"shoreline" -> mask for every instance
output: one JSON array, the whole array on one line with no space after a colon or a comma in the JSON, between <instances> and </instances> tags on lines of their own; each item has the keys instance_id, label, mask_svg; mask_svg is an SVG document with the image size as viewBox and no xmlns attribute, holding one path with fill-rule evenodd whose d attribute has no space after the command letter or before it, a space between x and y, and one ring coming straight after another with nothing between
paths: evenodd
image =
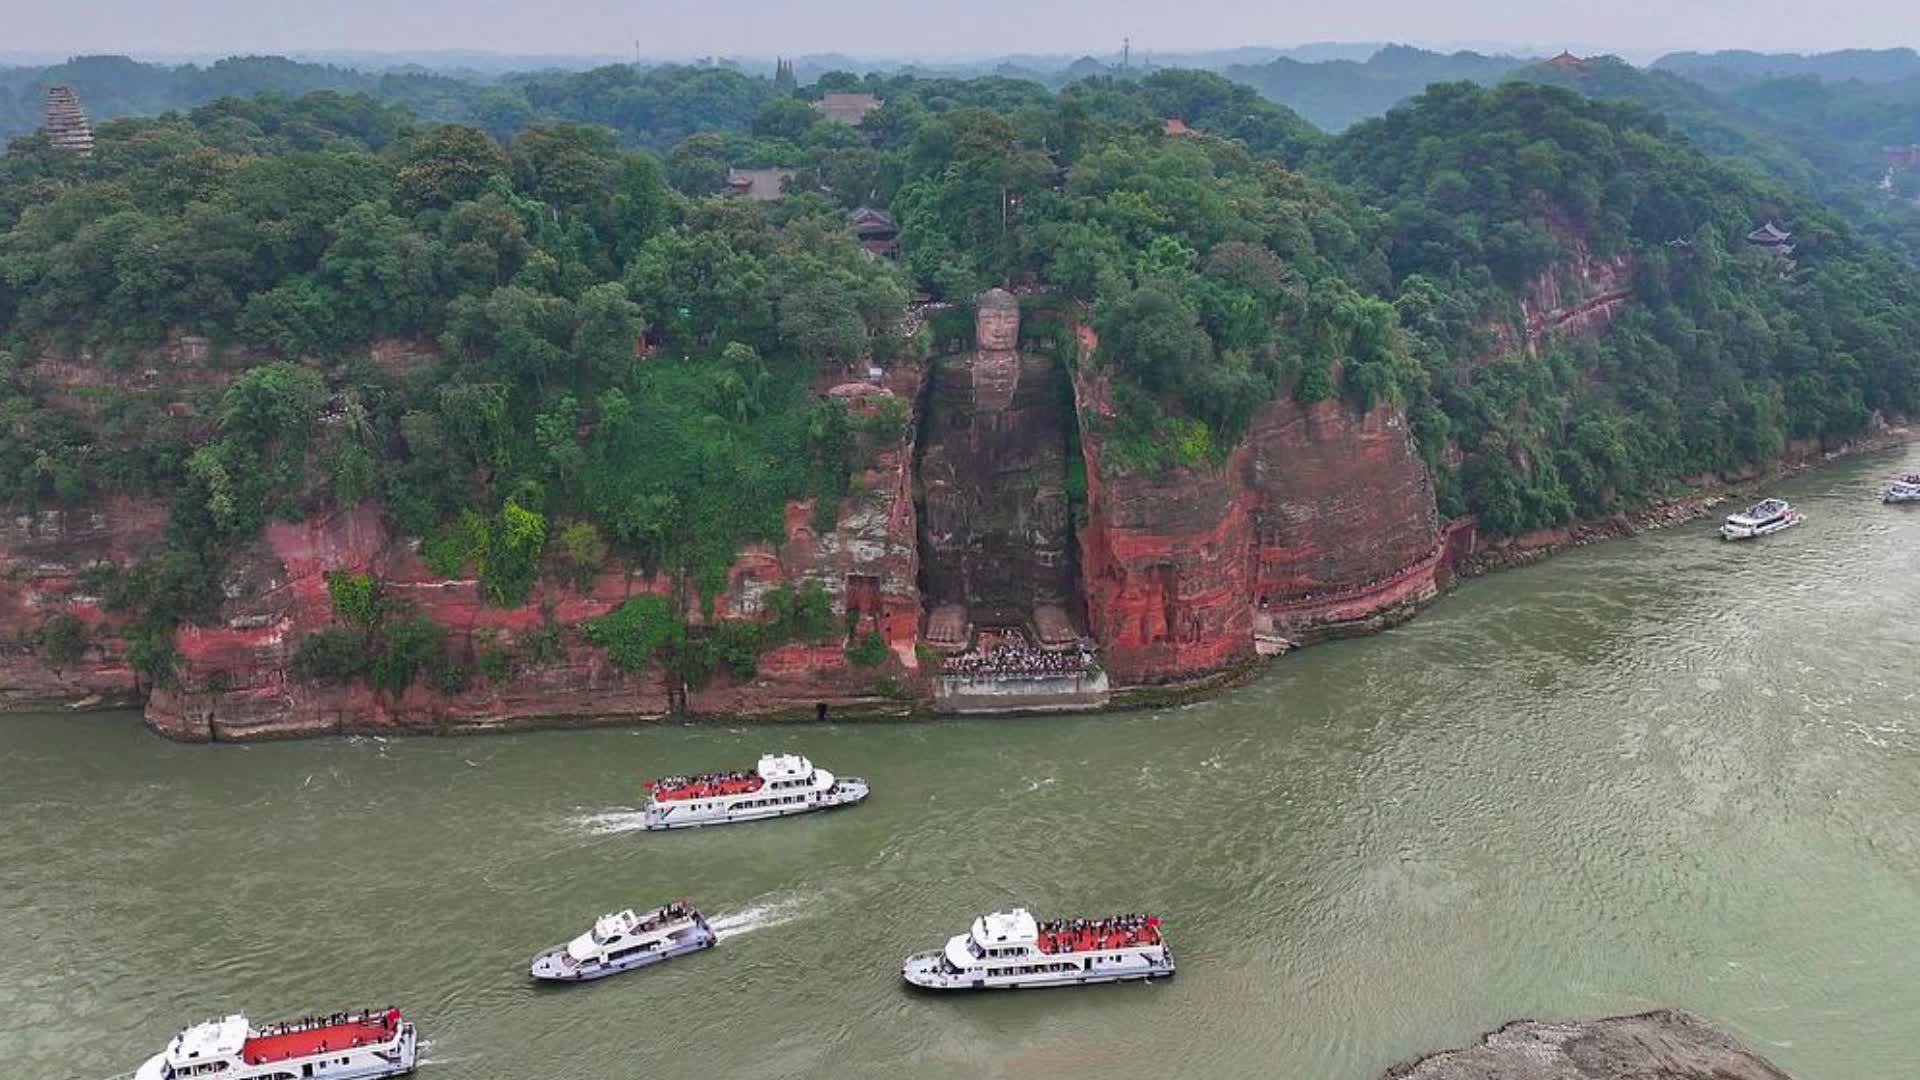
<instances>
[{"instance_id":1,"label":"shoreline","mask_svg":"<svg viewBox=\"0 0 1920 1080\"><path fill-rule=\"evenodd\" d=\"M359 735L456 737L558 730L745 722L781 726L822 722L913 722L958 718L1040 718L1063 715L1093 715L1178 707L1216 698L1255 680L1284 655L1323 641L1369 636L1406 623L1451 592L1463 580L1536 563L1567 550L1688 524L1756 485L1806 473L1840 461L1898 450L1920 440L1920 430L1901 424L1834 449L1789 457L1739 479L1716 478L1682 493L1661 497L1640 508L1477 545L1450 566L1451 580L1421 601L1397 604L1348 623L1332 624L1272 655L1249 655L1226 667L1169 682L1113 687L1107 704L1068 712L1040 709L971 713L937 712L928 701L887 698L836 703L823 721L812 706L802 705L755 714L568 715L564 713L491 722L468 719L446 720L425 726L339 725L312 731L269 730L244 738L189 739L147 721L144 702L108 694L78 701L10 702L0 713L141 711L143 727L170 742L246 743Z\"/></svg>"},{"instance_id":2,"label":"shoreline","mask_svg":"<svg viewBox=\"0 0 1920 1080\"><path fill-rule=\"evenodd\" d=\"M1683 493L1660 497L1637 510L1623 511L1605 518L1579 520L1569 524L1491 542L1455 563L1455 577L1470 578L1537 562L1566 550L1684 525L1709 515L1716 506L1744 496L1753 486L1811 472L1842 461L1895 451L1920 441L1920 431L1903 424L1831 450L1779 461L1738 480L1718 478Z\"/></svg>"}]
</instances>

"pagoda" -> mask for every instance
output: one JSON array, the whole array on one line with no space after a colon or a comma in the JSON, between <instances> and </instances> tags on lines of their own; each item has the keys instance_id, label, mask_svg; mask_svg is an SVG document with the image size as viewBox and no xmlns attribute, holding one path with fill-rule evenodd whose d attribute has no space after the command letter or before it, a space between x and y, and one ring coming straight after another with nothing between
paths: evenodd
<instances>
[{"instance_id":1,"label":"pagoda","mask_svg":"<svg viewBox=\"0 0 1920 1080\"><path fill-rule=\"evenodd\" d=\"M1783 257L1792 254L1794 248L1791 242L1792 235L1789 231L1779 228L1772 220L1768 220L1763 226L1749 233L1746 238L1750 245Z\"/></svg>"},{"instance_id":2,"label":"pagoda","mask_svg":"<svg viewBox=\"0 0 1920 1080\"><path fill-rule=\"evenodd\" d=\"M94 136L87 118L74 91L67 85L56 85L48 89L44 128L52 145L59 149L72 152L84 157L91 156L94 144Z\"/></svg>"}]
</instances>

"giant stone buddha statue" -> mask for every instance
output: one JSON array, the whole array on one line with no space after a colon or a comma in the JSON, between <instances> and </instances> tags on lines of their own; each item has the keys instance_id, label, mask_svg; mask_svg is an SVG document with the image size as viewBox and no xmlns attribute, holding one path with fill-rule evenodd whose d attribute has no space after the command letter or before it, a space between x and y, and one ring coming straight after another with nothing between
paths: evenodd
<instances>
[{"instance_id":1,"label":"giant stone buddha statue","mask_svg":"<svg viewBox=\"0 0 1920 1080\"><path fill-rule=\"evenodd\" d=\"M1025 623L1038 607L1068 604L1074 592L1074 568L1065 491L1067 430L1059 390L1060 373L1053 359L1018 352L1020 310L1017 298L1003 289L990 289L977 299L975 350L936 361L921 454L924 501L921 523L927 602L933 608L963 606L973 623Z\"/></svg>"}]
</instances>

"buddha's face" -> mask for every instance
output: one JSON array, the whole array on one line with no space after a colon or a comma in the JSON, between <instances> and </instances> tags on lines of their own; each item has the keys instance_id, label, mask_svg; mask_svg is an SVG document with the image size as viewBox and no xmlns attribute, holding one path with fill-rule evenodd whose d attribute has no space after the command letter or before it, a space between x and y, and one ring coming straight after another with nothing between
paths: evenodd
<instances>
[{"instance_id":1,"label":"buddha's face","mask_svg":"<svg viewBox=\"0 0 1920 1080\"><path fill-rule=\"evenodd\" d=\"M978 310L976 318L976 337L978 349L987 350L1012 350L1017 346L1020 316L1017 306L1002 306L983 303Z\"/></svg>"}]
</instances>

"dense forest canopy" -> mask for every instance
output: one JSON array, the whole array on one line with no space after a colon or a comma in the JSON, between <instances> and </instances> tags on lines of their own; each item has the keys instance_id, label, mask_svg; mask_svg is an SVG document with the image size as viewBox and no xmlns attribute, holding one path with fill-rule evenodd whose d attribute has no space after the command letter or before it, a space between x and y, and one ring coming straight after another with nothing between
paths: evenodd
<instances>
[{"instance_id":1,"label":"dense forest canopy","mask_svg":"<svg viewBox=\"0 0 1920 1080\"><path fill-rule=\"evenodd\" d=\"M1920 400L1920 334L1915 273L1894 256L1858 239L1837 215L1750 170L1712 160L1669 133L1666 119L1631 105L1585 101L1537 84L1511 83L1490 91L1463 85L1435 87L1404 108L1358 126L1329 149L1325 167L1389 211L1399 308L1432 380L1436 414L1415 422L1442 427L1473 455L1460 477L1465 504L1499 526L1521 529L1604 508L1612 494L1639 491L1677 473L1726 468L1774 456L1789 438L1860 431L1876 409L1908 414ZM1484 312L1517 278L1549 270L1575 240L1597 254L1631 253L1637 268L1635 302L1603 338L1553 350L1536 362L1505 360L1458 379L1464 336L1453 312ZM1744 235L1763 220L1788 222L1798 244L1790 266L1745 244Z\"/></svg>"},{"instance_id":2,"label":"dense forest canopy","mask_svg":"<svg viewBox=\"0 0 1920 1080\"><path fill-rule=\"evenodd\" d=\"M1057 91L1023 79L829 75L806 87L712 67L640 70L624 66L503 81L490 120L441 125L371 93L268 94L99 124L96 154L80 159L26 136L0 162L0 410L13 437L0 444L0 502L38 506L118 491L174 493L168 544L114 586L115 602L144 612L137 660L164 678L169 627L213 610L224 556L268 520L376 498L439 572L476 574L490 603L523 603L540 573L590 574L609 558L672 571L708 603L741 544L779 535L786 501L811 497L826 524L872 449L897 437L904 415L853 413L808 391L824 364L891 364L950 331L906 335L912 294L963 306L988 285L1027 284L1098 331L1090 357L1057 320L1029 319L1029 341L1112 385L1114 414L1091 416L1117 472L1212 468L1242 437L1255 411L1277 397L1405 408L1449 514L1472 512L1499 534L1629 505L1684 474L1766 460L1791 438L1844 437L1920 405L1920 294L1913 271L1789 184L1705 156L1653 111L1531 83L1446 83L1334 138L1227 78L1189 70L1081 80ZM152 348L190 332L243 371L178 408L109 387L81 414L59 407L31 361L52 354L127 370ZM1602 338L1515 347L1516 294L1585 257L1627 260L1635 298ZM686 636L676 607L631 611L597 630L613 652L668 650L690 676L724 663L744 672L771 635L817 632L819 598L794 597L791 628ZM431 653L432 628L368 613L356 641L319 639L304 664L317 677L385 656L378 678L403 685ZM871 257L853 238L849 211L885 208L900 228L899 263ZM721 195L729 167L791 169L785 197L764 202ZM856 129L811 107L826 92L870 93L883 103ZM1747 246L1746 231L1771 218L1795 231L1791 262ZM395 338L430 345L430 364L375 364L372 343Z\"/></svg>"},{"instance_id":3,"label":"dense forest canopy","mask_svg":"<svg viewBox=\"0 0 1920 1080\"><path fill-rule=\"evenodd\" d=\"M1826 82L1812 74L1739 80L1727 91L1717 93L1662 66L1644 71L1611 57L1594 57L1572 67L1542 65L1515 71L1508 78L1565 86L1596 98L1632 102L1662 114L1676 130L1708 154L1762 170L1839 211L1866 234L1904 253L1911 262L1920 262L1920 169L1888 162L1886 147L1920 144L1920 75L1900 80Z\"/></svg>"}]
</instances>

